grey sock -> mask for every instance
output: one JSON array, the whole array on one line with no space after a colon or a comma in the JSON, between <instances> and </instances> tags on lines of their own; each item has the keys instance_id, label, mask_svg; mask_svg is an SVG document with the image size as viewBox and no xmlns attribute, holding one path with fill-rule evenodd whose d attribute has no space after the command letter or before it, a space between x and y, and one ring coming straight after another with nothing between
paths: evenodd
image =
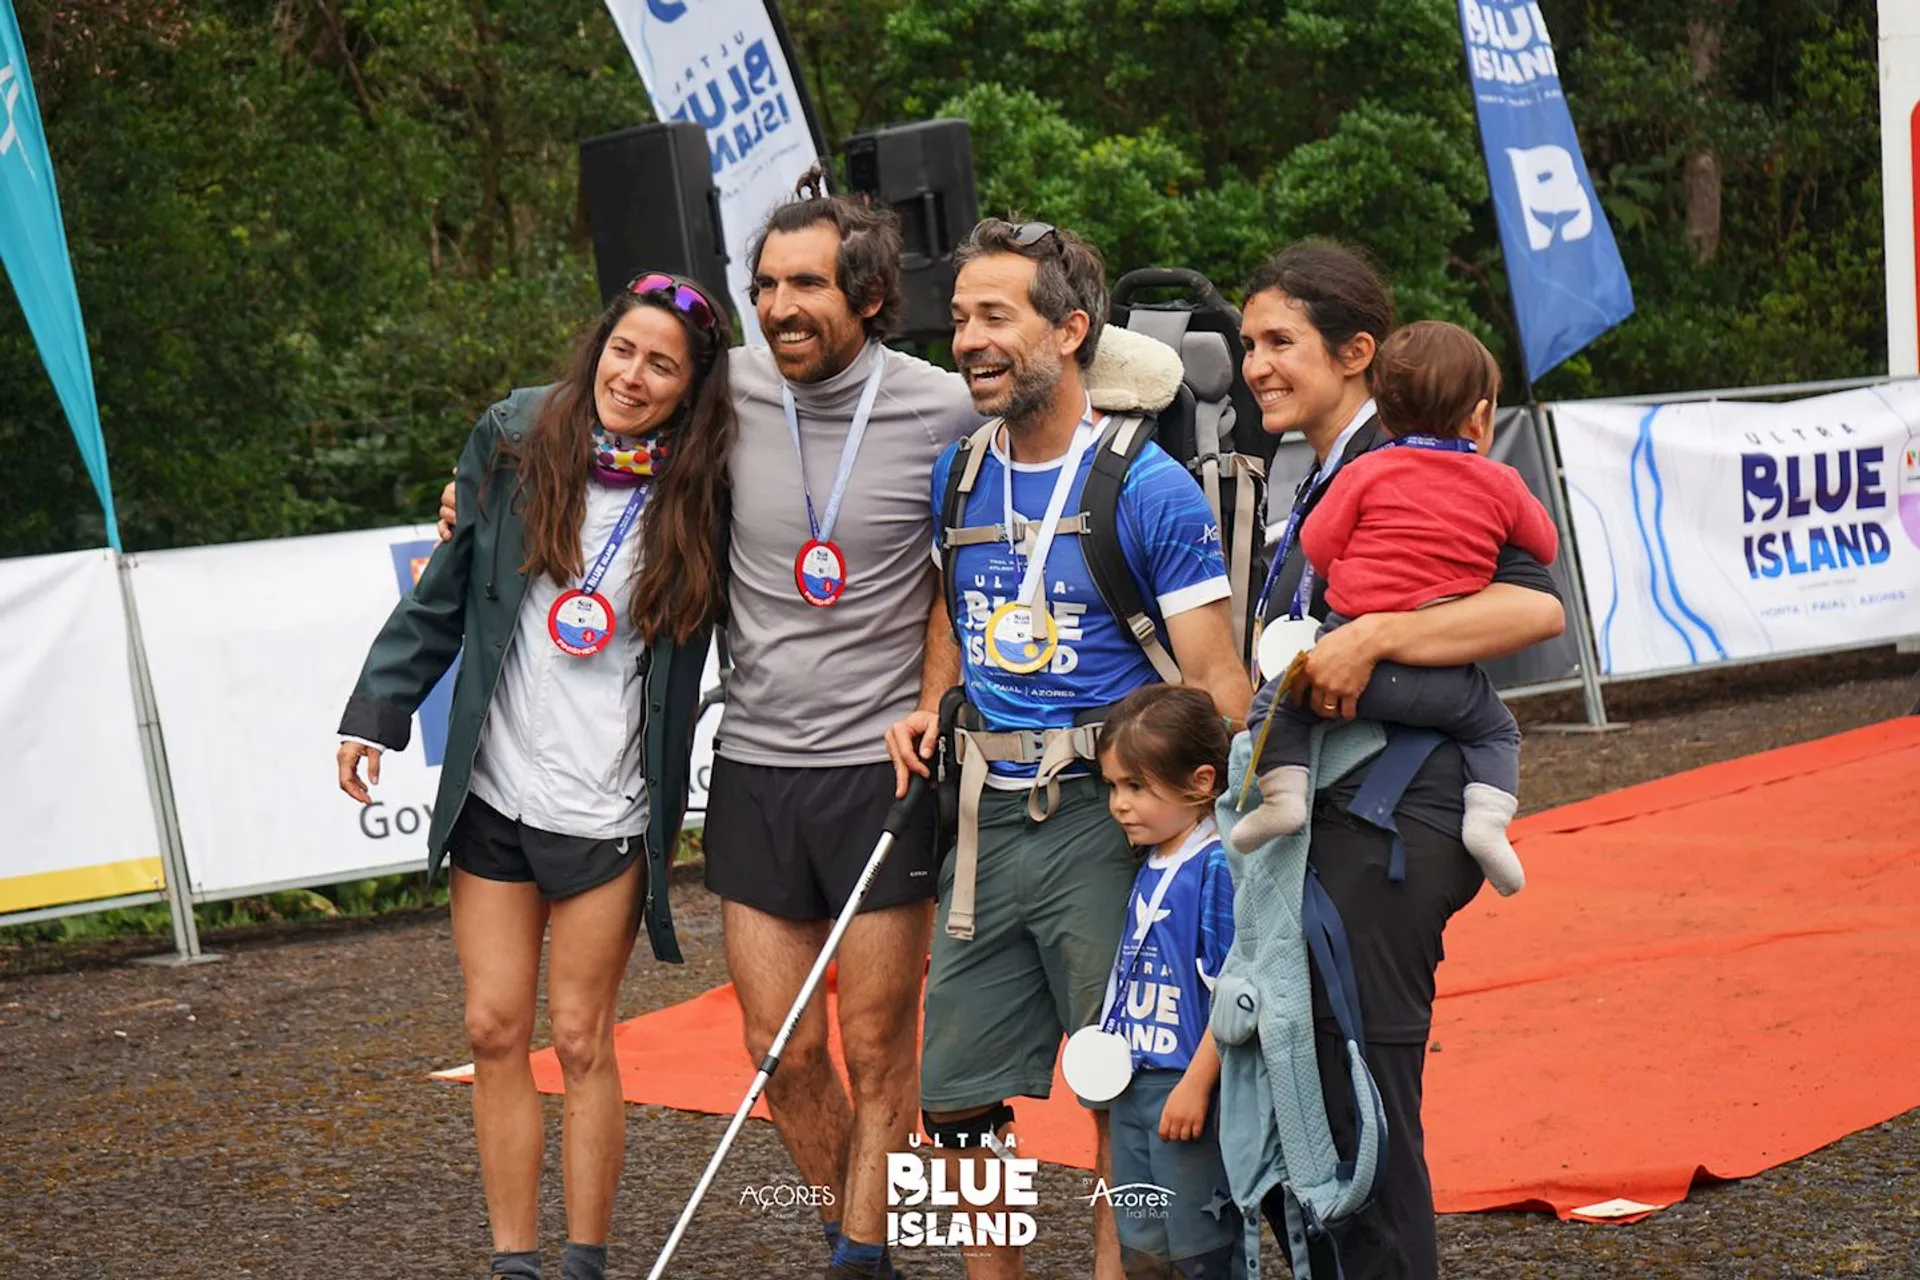
<instances>
[{"instance_id":1,"label":"grey sock","mask_svg":"<svg viewBox=\"0 0 1920 1280\"><path fill-rule=\"evenodd\" d=\"M1488 881L1503 897L1518 892L1525 884L1524 869L1508 837L1507 828L1517 812L1517 797L1488 784L1470 783L1464 789L1462 836L1464 847L1480 866Z\"/></svg>"},{"instance_id":2,"label":"grey sock","mask_svg":"<svg viewBox=\"0 0 1920 1280\"><path fill-rule=\"evenodd\" d=\"M1309 771L1304 765L1282 765L1259 773L1258 784L1262 800L1259 807L1241 818L1227 838L1228 846L1238 853L1251 854L1271 840L1297 833L1306 823L1308 811Z\"/></svg>"},{"instance_id":3,"label":"grey sock","mask_svg":"<svg viewBox=\"0 0 1920 1280\"><path fill-rule=\"evenodd\" d=\"M540 1280L542 1273L541 1255L538 1250L516 1252L495 1252L492 1256L490 1277L503 1277L509 1280Z\"/></svg>"},{"instance_id":4,"label":"grey sock","mask_svg":"<svg viewBox=\"0 0 1920 1280\"><path fill-rule=\"evenodd\" d=\"M562 1280L604 1280L608 1253L606 1244L590 1245L567 1241L562 1256Z\"/></svg>"}]
</instances>

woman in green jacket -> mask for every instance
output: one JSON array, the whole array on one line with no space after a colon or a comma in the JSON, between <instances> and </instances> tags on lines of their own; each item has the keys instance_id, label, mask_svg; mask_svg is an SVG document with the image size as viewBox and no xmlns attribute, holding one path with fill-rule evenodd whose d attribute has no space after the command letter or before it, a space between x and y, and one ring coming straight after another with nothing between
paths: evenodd
<instances>
[{"instance_id":1,"label":"woman in green jacket","mask_svg":"<svg viewBox=\"0 0 1920 1280\"><path fill-rule=\"evenodd\" d=\"M624 1111L612 1040L618 988L643 916L657 957L677 962L665 875L685 805L689 759L708 639L724 604L727 461L736 426L729 393L726 316L691 282L656 272L636 279L581 336L563 382L514 394L484 414L463 452L456 479L462 520L376 638L340 726L339 785L363 805L370 798L358 765L378 784L380 751L405 749L415 711L458 654L463 654L429 840L430 875L450 855L452 928L467 989L466 1027L474 1058L473 1112L498 1277L538 1277L537 1195L544 1147L542 1112L528 1063L543 934L550 934L547 1008L568 1097L561 1149L568 1200L564 1280L599 1280L624 1149Z\"/></svg>"}]
</instances>

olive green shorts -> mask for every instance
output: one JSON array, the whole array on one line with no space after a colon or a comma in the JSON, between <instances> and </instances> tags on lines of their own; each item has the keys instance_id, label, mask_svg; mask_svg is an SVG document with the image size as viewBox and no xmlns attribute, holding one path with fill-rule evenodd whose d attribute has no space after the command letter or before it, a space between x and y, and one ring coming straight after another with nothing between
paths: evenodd
<instances>
[{"instance_id":1,"label":"olive green shorts","mask_svg":"<svg viewBox=\"0 0 1920 1280\"><path fill-rule=\"evenodd\" d=\"M1062 782L1060 805L1043 824L1031 821L1026 812L1027 791L985 791L980 808L975 937L959 942L945 932L955 864L950 855L942 869L926 996L921 1071L922 1107L931 1112L960 1111L1018 1096L1045 1098L1050 1092L1056 1057L1064 1035L1096 1020L1121 937L1129 898L1139 863L1124 834L1108 813L1106 785L1090 777Z\"/></svg>"}]
</instances>

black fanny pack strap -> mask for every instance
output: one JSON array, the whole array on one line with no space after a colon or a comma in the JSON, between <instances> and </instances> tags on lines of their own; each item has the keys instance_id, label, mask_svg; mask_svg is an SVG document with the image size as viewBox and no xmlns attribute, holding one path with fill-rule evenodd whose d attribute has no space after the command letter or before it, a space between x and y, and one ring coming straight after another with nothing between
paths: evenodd
<instances>
[{"instance_id":1,"label":"black fanny pack strap","mask_svg":"<svg viewBox=\"0 0 1920 1280\"><path fill-rule=\"evenodd\" d=\"M1088 534L1081 545L1091 579L1109 610L1134 637L1164 682L1181 683L1179 668L1163 643L1125 558L1118 523L1119 498L1128 470L1152 437L1149 421L1133 414L1110 416L1097 447L1092 468L1083 489L1081 505L1087 516Z\"/></svg>"}]
</instances>

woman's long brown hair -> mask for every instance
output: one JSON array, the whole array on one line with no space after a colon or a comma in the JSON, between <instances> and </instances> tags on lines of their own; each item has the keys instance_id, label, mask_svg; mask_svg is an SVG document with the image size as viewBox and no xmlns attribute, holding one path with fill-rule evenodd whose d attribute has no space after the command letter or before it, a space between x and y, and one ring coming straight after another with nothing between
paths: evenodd
<instances>
[{"instance_id":1,"label":"woman's long brown hair","mask_svg":"<svg viewBox=\"0 0 1920 1280\"><path fill-rule=\"evenodd\" d=\"M633 581L629 611L641 636L650 642L664 634L683 644L701 627L724 618L725 597L715 538L736 426L729 385L727 316L716 308L713 334L707 334L662 296L621 293L577 341L564 376L547 397L523 446L510 452L517 462L519 496L525 499L524 571L530 576L544 574L563 588L582 576L584 558L579 537L591 464L595 376L603 349L621 318L637 306L653 306L674 316L684 328L696 372L688 393L664 428L670 432L671 451L646 506L639 529L642 551Z\"/></svg>"}]
</instances>

